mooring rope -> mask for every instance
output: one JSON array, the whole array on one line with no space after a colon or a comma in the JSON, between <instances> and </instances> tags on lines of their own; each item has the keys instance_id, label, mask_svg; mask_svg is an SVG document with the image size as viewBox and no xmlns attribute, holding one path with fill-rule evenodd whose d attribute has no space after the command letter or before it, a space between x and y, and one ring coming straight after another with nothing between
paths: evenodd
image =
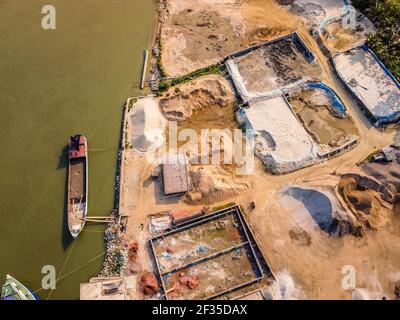
<instances>
[{"instance_id":1,"label":"mooring rope","mask_svg":"<svg viewBox=\"0 0 400 320\"><path fill-rule=\"evenodd\" d=\"M62 276L56 279L55 282L56 283L64 279L74 273L80 270L88 265L106 254L106 251L105 251L100 254L89 260L85 263L76 268ZM41 287L42 288L40 288L33 292L36 293L41 291L45 289ZM47 298L45 299L48 299L50 295L50 293ZM53 289L52 290L53 292Z\"/></svg>"},{"instance_id":2,"label":"mooring rope","mask_svg":"<svg viewBox=\"0 0 400 320\"><path fill-rule=\"evenodd\" d=\"M70 258L74 248L76 244L76 242L75 240L71 248L69 253L68 254L60 271L58 275L58 277L60 277L68 262ZM48 300L52 293L54 289L51 289L50 293L49 294L46 299L47 300Z\"/></svg>"}]
</instances>

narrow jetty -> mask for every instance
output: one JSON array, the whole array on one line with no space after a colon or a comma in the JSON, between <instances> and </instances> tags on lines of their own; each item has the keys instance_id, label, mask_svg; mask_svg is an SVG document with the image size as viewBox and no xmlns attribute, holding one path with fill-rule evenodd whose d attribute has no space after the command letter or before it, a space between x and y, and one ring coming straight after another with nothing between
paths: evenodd
<instances>
[{"instance_id":1,"label":"narrow jetty","mask_svg":"<svg viewBox=\"0 0 400 320\"><path fill-rule=\"evenodd\" d=\"M140 89L143 90L145 85L145 80L147 68L149 52L146 49L144 52L144 60L142 73L141 80Z\"/></svg>"}]
</instances>

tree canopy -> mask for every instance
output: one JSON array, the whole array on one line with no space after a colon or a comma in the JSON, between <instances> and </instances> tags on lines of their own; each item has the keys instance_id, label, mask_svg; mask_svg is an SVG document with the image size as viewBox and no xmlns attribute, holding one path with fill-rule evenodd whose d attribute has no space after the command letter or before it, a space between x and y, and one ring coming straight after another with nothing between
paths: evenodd
<instances>
[{"instance_id":1,"label":"tree canopy","mask_svg":"<svg viewBox=\"0 0 400 320\"><path fill-rule=\"evenodd\" d=\"M377 33L369 35L367 43L376 54L397 79L400 79L400 0L353 0L352 4L357 8L373 22L377 29Z\"/></svg>"}]
</instances>

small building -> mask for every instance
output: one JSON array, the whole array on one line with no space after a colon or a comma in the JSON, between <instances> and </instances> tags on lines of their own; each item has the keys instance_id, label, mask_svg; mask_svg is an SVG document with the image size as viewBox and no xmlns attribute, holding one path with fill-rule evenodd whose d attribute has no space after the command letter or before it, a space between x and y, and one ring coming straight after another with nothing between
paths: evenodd
<instances>
[{"instance_id":1,"label":"small building","mask_svg":"<svg viewBox=\"0 0 400 320\"><path fill-rule=\"evenodd\" d=\"M382 161L391 162L395 160L396 158L396 150L395 148L391 146L387 146L387 147L382 148L381 152L374 157L374 160L377 161Z\"/></svg>"},{"instance_id":2,"label":"small building","mask_svg":"<svg viewBox=\"0 0 400 320\"><path fill-rule=\"evenodd\" d=\"M80 300L126 300L126 292L125 283L123 278L111 278L107 279L103 278L92 278L89 283L84 283L80 284Z\"/></svg>"},{"instance_id":3,"label":"small building","mask_svg":"<svg viewBox=\"0 0 400 320\"><path fill-rule=\"evenodd\" d=\"M178 153L180 154L168 155L166 156L162 165L164 195L178 195L183 194L190 190L190 186L188 172L188 162L185 153Z\"/></svg>"}]
</instances>

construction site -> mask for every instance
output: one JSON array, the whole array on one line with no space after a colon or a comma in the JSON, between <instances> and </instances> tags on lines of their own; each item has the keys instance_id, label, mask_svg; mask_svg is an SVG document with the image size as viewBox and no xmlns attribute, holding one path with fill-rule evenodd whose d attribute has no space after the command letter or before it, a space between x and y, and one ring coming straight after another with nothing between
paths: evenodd
<instances>
[{"instance_id":1,"label":"construction site","mask_svg":"<svg viewBox=\"0 0 400 320\"><path fill-rule=\"evenodd\" d=\"M366 32L374 27L366 17L357 15L358 29L347 37L345 29L339 23L345 1L320 1L224 0L219 2L200 0L162 0L159 5L159 51L153 52L152 77L164 72L159 91L152 95L127 100L123 125L119 211L129 218L122 239L128 257L120 275L130 281L128 299L276 299L397 299L400 283L400 239L399 190L400 138L395 124L400 113L400 91L397 81L364 44ZM212 142L207 138L199 150L184 129L192 129L198 139L214 129L230 131L239 129L254 136L254 164L250 173L241 176L237 171L244 163L214 163L199 161L211 158L218 151L224 153L228 139L222 139L218 150L208 147ZM357 270L356 287L349 289L342 288L342 268L349 265ZM179 139L170 135L173 128Z\"/></svg>"}]
</instances>

